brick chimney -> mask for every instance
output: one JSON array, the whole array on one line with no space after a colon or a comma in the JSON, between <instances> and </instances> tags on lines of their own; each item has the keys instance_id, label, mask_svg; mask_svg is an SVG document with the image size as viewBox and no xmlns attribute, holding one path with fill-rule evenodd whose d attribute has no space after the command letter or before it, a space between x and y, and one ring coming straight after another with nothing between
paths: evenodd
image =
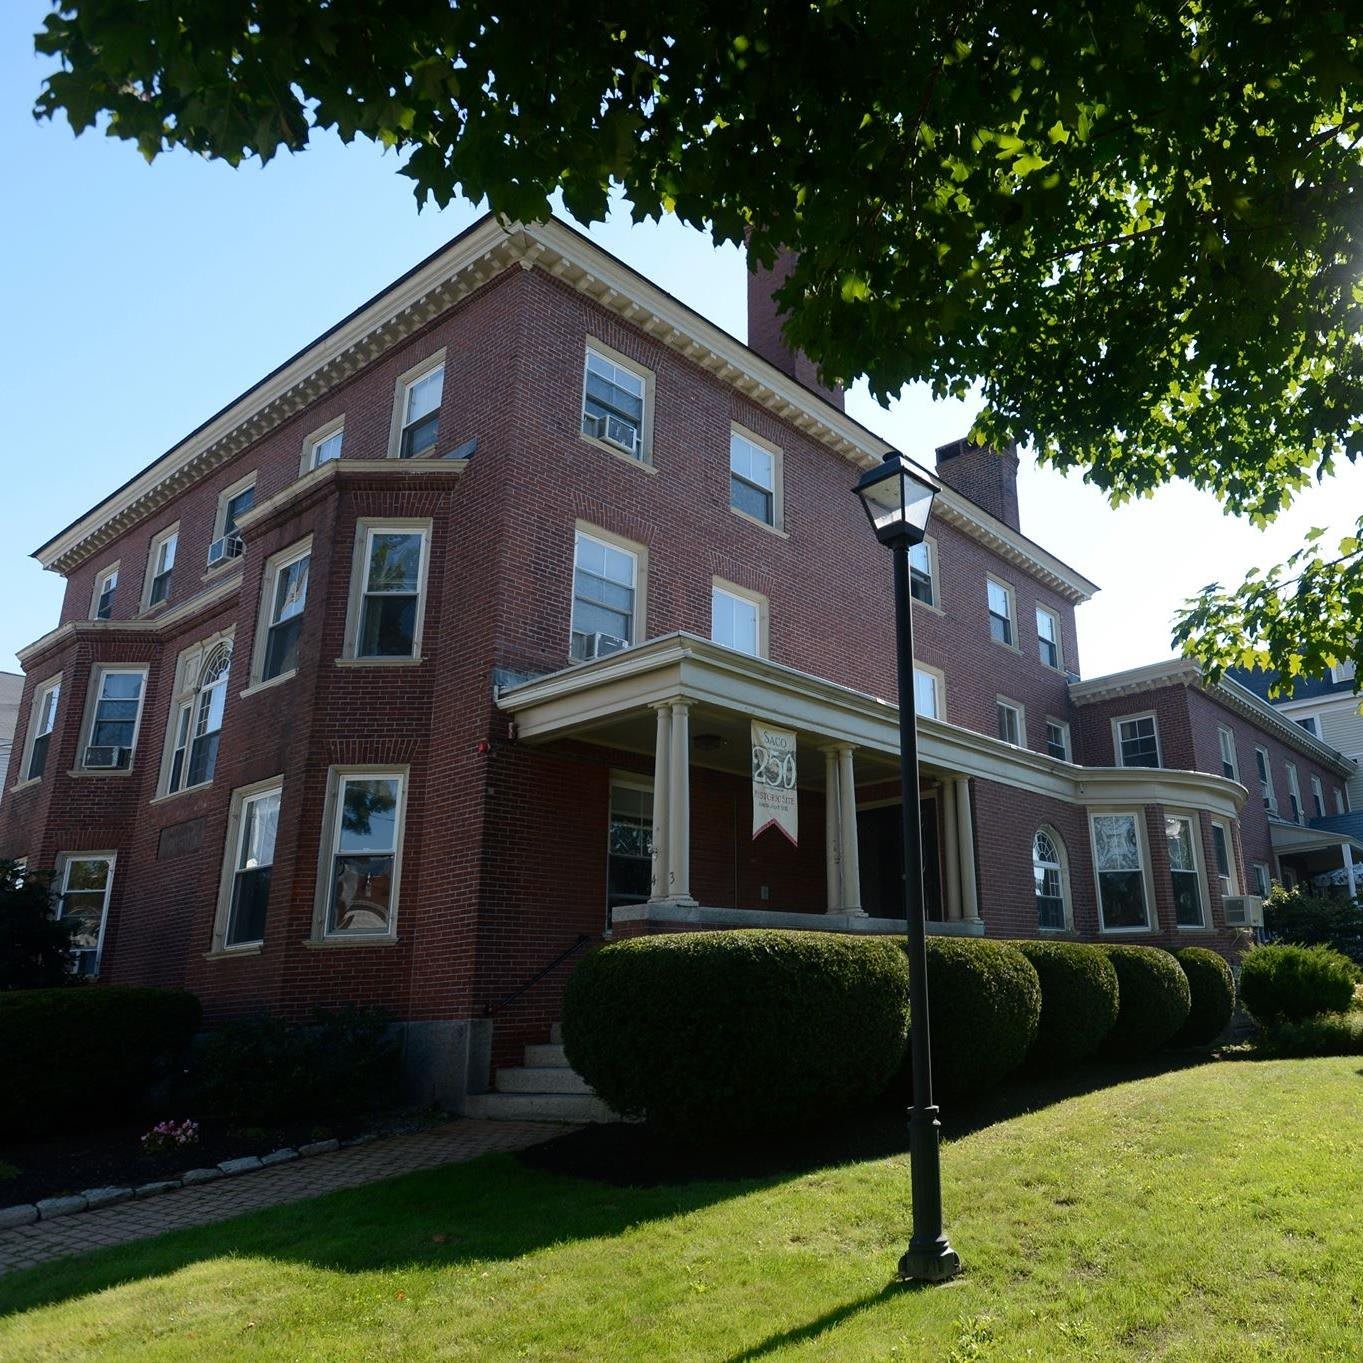
<instances>
[{"instance_id":1,"label":"brick chimney","mask_svg":"<svg viewBox=\"0 0 1363 1363\"><path fill-rule=\"evenodd\" d=\"M1017 485L1019 463L1016 444L1011 444L1002 452L973 444L967 438L938 447L936 451L936 471L940 480L1014 530L1020 530Z\"/></svg>"},{"instance_id":2,"label":"brick chimney","mask_svg":"<svg viewBox=\"0 0 1363 1363\"><path fill-rule=\"evenodd\" d=\"M778 312L774 294L788 278L798 258L794 251L782 250L770 270L749 260L747 304L747 342L750 348L776 367L838 408L844 410L844 395L841 387L829 388L820 382L816 366L801 352L791 349L782 332L783 314Z\"/></svg>"}]
</instances>

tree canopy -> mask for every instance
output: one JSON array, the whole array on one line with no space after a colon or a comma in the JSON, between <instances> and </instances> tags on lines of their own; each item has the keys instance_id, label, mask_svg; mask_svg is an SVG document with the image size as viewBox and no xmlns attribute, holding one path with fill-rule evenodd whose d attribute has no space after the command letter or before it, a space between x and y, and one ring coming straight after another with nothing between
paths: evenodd
<instances>
[{"instance_id":1,"label":"tree canopy","mask_svg":"<svg viewBox=\"0 0 1363 1363\"><path fill-rule=\"evenodd\" d=\"M303 149L318 128L396 149L422 203L465 195L515 219L544 217L555 193L579 221L602 219L614 189L639 220L671 213L722 242L744 240L758 261L790 246L800 259L783 292L790 336L834 382L864 377L881 400L918 380L939 396L983 393L975 439L1029 444L1043 463L1081 470L1117 503L1179 477L1215 494L1229 511L1263 522L1363 447L1363 13L1359 0L1138 0L1122 5L1014 0L582 0L544 5L438 0L151 0L56 0L36 46L60 61L37 98L36 113L134 141L148 159L176 146L233 163ZM1362 517L1352 551L1328 552L1345 589L1320 593L1274 587L1276 606L1218 588L1192 607L1179 636L1215 669L1262 645L1274 660L1363 660L1357 600Z\"/></svg>"}]
</instances>

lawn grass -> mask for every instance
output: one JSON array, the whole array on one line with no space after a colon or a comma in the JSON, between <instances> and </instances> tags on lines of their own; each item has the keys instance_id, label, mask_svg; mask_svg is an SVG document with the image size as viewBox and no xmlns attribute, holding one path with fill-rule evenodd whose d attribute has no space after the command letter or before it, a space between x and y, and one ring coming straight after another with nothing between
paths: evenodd
<instances>
[{"instance_id":1,"label":"lawn grass","mask_svg":"<svg viewBox=\"0 0 1363 1363\"><path fill-rule=\"evenodd\" d=\"M978 1130L947 1145L943 1160L949 1231L969 1270L954 1284L920 1291L888 1286L908 1223L904 1159L867 1161L779 1179L622 1189L528 1169L506 1155L417 1175L0 1279L0 1360L288 1360L299 1363L375 1360L930 1360L934 1363L1016 1360L1358 1360L1363 1349L1358 1243L1363 1239L1363 1081L1356 1058L1204 1065L1097 1091Z\"/></svg>"}]
</instances>

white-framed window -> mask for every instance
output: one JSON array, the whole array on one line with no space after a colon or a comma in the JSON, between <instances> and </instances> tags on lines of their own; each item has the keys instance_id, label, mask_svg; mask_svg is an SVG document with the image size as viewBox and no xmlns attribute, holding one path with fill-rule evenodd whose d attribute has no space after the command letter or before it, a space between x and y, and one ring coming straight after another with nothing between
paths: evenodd
<instances>
[{"instance_id":1,"label":"white-framed window","mask_svg":"<svg viewBox=\"0 0 1363 1363\"><path fill-rule=\"evenodd\" d=\"M1181 814L1168 814L1165 818L1165 838L1169 861L1176 922L1180 928L1201 928L1205 926L1204 900L1197 848L1197 832L1193 817Z\"/></svg>"},{"instance_id":2,"label":"white-framed window","mask_svg":"<svg viewBox=\"0 0 1363 1363\"><path fill-rule=\"evenodd\" d=\"M1046 749L1049 756L1067 762L1071 761L1071 737L1069 723L1048 718L1046 722Z\"/></svg>"},{"instance_id":3,"label":"white-framed window","mask_svg":"<svg viewBox=\"0 0 1363 1363\"><path fill-rule=\"evenodd\" d=\"M1331 667L1331 680L1333 684L1339 684L1347 682L1353 682L1356 678L1356 663L1352 661L1347 661Z\"/></svg>"},{"instance_id":4,"label":"white-framed window","mask_svg":"<svg viewBox=\"0 0 1363 1363\"><path fill-rule=\"evenodd\" d=\"M1260 898L1268 896L1271 884L1270 870L1266 862L1254 862L1251 867L1255 888L1255 892Z\"/></svg>"},{"instance_id":5,"label":"white-framed window","mask_svg":"<svg viewBox=\"0 0 1363 1363\"><path fill-rule=\"evenodd\" d=\"M1229 825L1223 821L1214 819L1211 823L1212 842L1215 868L1223 898L1238 894L1238 881Z\"/></svg>"},{"instance_id":6,"label":"white-framed window","mask_svg":"<svg viewBox=\"0 0 1363 1363\"><path fill-rule=\"evenodd\" d=\"M998 737L1003 741L1016 746L1026 746L1026 736L1024 710L1020 704L1001 697L996 701Z\"/></svg>"},{"instance_id":7,"label":"white-framed window","mask_svg":"<svg viewBox=\"0 0 1363 1363\"><path fill-rule=\"evenodd\" d=\"M171 711L171 751L165 786L165 794L211 783L215 773L227 698L233 644L229 637L198 645L182 654L177 679L177 695Z\"/></svg>"},{"instance_id":8,"label":"white-framed window","mask_svg":"<svg viewBox=\"0 0 1363 1363\"><path fill-rule=\"evenodd\" d=\"M585 350L581 430L583 435L644 463L649 458L646 431L649 380L647 373L600 344L589 344Z\"/></svg>"},{"instance_id":9,"label":"white-framed window","mask_svg":"<svg viewBox=\"0 0 1363 1363\"><path fill-rule=\"evenodd\" d=\"M1273 786L1269 753L1265 748L1256 746L1255 751L1256 769L1265 808L1274 814L1277 810L1276 798Z\"/></svg>"},{"instance_id":10,"label":"white-framed window","mask_svg":"<svg viewBox=\"0 0 1363 1363\"><path fill-rule=\"evenodd\" d=\"M1135 767L1157 768L1161 766L1156 716L1152 713L1117 718L1113 720L1114 748L1118 766Z\"/></svg>"},{"instance_id":11,"label":"white-framed window","mask_svg":"<svg viewBox=\"0 0 1363 1363\"><path fill-rule=\"evenodd\" d=\"M1292 822L1301 823L1305 822L1303 807L1299 785L1297 767L1292 763L1288 761L1285 765L1288 783L1289 801Z\"/></svg>"},{"instance_id":12,"label":"white-framed window","mask_svg":"<svg viewBox=\"0 0 1363 1363\"><path fill-rule=\"evenodd\" d=\"M1148 931L1150 926L1147 883L1140 815L1133 812L1091 813L1090 820L1101 927L1105 932Z\"/></svg>"},{"instance_id":13,"label":"white-framed window","mask_svg":"<svg viewBox=\"0 0 1363 1363\"><path fill-rule=\"evenodd\" d=\"M987 597L990 635L995 641L1011 647L1016 647L1016 636L1013 593L1012 587L990 576L987 580Z\"/></svg>"},{"instance_id":14,"label":"white-framed window","mask_svg":"<svg viewBox=\"0 0 1363 1363\"><path fill-rule=\"evenodd\" d=\"M72 972L78 976L92 977L98 974L104 938L116 856L113 852L82 853L62 854L56 916L60 919L74 919L78 925L72 940Z\"/></svg>"},{"instance_id":15,"label":"white-framed window","mask_svg":"<svg viewBox=\"0 0 1363 1363\"><path fill-rule=\"evenodd\" d=\"M124 770L130 768L137 740L147 677L147 668L99 664L92 670L91 697L82 746L81 766L82 770Z\"/></svg>"},{"instance_id":16,"label":"white-framed window","mask_svg":"<svg viewBox=\"0 0 1363 1363\"><path fill-rule=\"evenodd\" d=\"M1053 829L1042 827L1034 836L1032 851L1035 897L1039 930L1045 931L1062 931L1068 928L1070 920L1069 899L1069 881L1066 854L1063 841Z\"/></svg>"},{"instance_id":17,"label":"white-framed window","mask_svg":"<svg viewBox=\"0 0 1363 1363\"><path fill-rule=\"evenodd\" d=\"M23 753L18 780L25 781L40 779L44 774L57 718L61 688L61 673L40 684L35 691L31 707L27 744Z\"/></svg>"},{"instance_id":18,"label":"white-framed window","mask_svg":"<svg viewBox=\"0 0 1363 1363\"><path fill-rule=\"evenodd\" d=\"M1323 784L1319 776L1311 775L1310 780L1313 804L1315 811L1315 817L1322 818L1326 816L1327 812Z\"/></svg>"},{"instance_id":19,"label":"white-framed window","mask_svg":"<svg viewBox=\"0 0 1363 1363\"><path fill-rule=\"evenodd\" d=\"M602 533L578 528L575 539L574 580L571 620L570 657L583 662L617 651L637 642L642 630L641 587L642 549Z\"/></svg>"},{"instance_id":20,"label":"white-framed window","mask_svg":"<svg viewBox=\"0 0 1363 1363\"><path fill-rule=\"evenodd\" d=\"M146 610L161 604L169 599L178 547L178 523L157 534L150 543L142 608Z\"/></svg>"},{"instance_id":21,"label":"white-framed window","mask_svg":"<svg viewBox=\"0 0 1363 1363\"><path fill-rule=\"evenodd\" d=\"M1334 795L1335 813L1341 815L1348 812L1348 803L1346 791L1341 787L1334 788Z\"/></svg>"},{"instance_id":22,"label":"white-framed window","mask_svg":"<svg viewBox=\"0 0 1363 1363\"><path fill-rule=\"evenodd\" d=\"M1233 730L1226 726L1218 726L1218 738L1222 775L1233 780L1239 780L1237 754L1235 738Z\"/></svg>"},{"instance_id":23,"label":"white-framed window","mask_svg":"<svg viewBox=\"0 0 1363 1363\"><path fill-rule=\"evenodd\" d=\"M712 638L714 642L754 657L766 657L767 611L765 599L759 595L750 593L726 583L715 581L712 586Z\"/></svg>"},{"instance_id":24,"label":"white-framed window","mask_svg":"<svg viewBox=\"0 0 1363 1363\"><path fill-rule=\"evenodd\" d=\"M219 494L213 537L208 550L208 567L212 568L229 562L243 553L244 543L239 531L239 522L254 507L256 474L253 473L226 488Z\"/></svg>"},{"instance_id":25,"label":"white-framed window","mask_svg":"<svg viewBox=\"0 0 1363 1363\"><path fill-rule=\"evenodd\" d=\"M233 793L225 848L223 875L212 950L225 951L258 946L263 943L282 796L282 777L239 789Z\"/></svg>"},{"instance_id":26,"label":"white-framed window","mask_svg":"<svg viewBox=\"0 0 1363 1363\"><path fill-rule=\"evenodd\" d=\"M942 672L919 663L914 664L914 692L916 713L920 716L936 719L945 719L945 680Z\"/></svg>"},{"instance_id":27,"label":"white-framed window","mask_svg":"<svg viewBox=\"0 0 1363 1363\"><path fill-rule=\"evenodd\" d=\"M330 774L329 814L323 846L322 892L317 935L334 939L393 938L396 929L407 776L406 769L365 768L333 768Z\"/></svg>"},{"instance_id":28,"label":"white-framed window","mask_svg":"<svg viewBox=\"0 0 1363 1363\"><path fill-rule=\"evenodd\" d=\"M935 542L928 537L913 546L909 549L910 591L913 599L931 607L938 607L937 580L937 558Z\"/></svg>"},{"instance_id":29,"label":"white-framed window","mask_svg":"<svg viewBox=\"0 0 1363 1363\"><path fill-rule=\"evenodd\" d=\"M744 431L735 428L730 431L730 508L773 529L781 526L780 488L781 462L780 451Z\"/></svg>"},{"instance_id":30,"label":"white-framed window","mask_svg":"<svg viewBox=\"0 0 1363 1363\"><path fill-rule=\"evenodd\" d=\"M1313 715L1299 718L1294 721L1306 732L1312 736L1317 738L1321 737L1319 718Z\"/></svg>"},{"instance_id":31,"label":"white-framed window","mask_svg":"<svg viewBox=\"0 0 1363 1363\"><path fill-rule=\"evenodd\" d=\"M305 437L301 468L301 473L307 473L341 457L344 437L344 418L336 418Z\"/></svg>"},{"instance_id":32,"label":"white-framed window","mask_svg":"<svg viewBox=\"0 0 1363 1363\"><path fill-rule=\"evenodd\" d=\"M261 618L258 626L254 683L258 684L291 675L297 670L300 637L306 603L310 568L311 538L272 557L267 563L264 575Z\"/></svg>"},{"instance_id":33,"label":"white-framed window","mask_svg":"<svg viewBox=\"0 0 1363 1363\"><path fill-rule=\"evenodd\" d=\"M433 453L437 443L440 406L443 398L444 360L417 376L409 379L402 386L398 446L398 457L405 459L421 457Z\"/></svg>"},{"instance_id":34,"label":"white-framed window","mask_svg":"<svg viewBox=\"0 0 1363 1363\"><path fill-rule=\"evenodd\" d=\"M379 521L363 519L358 523L345 656L355 659L384 660L420 658L431 521Z\"/></svg>"},{"instance_id":35,"label":"white-framed window","mask_svg":"<svg viewBox=\"0 0 1363 1363\"><path fill-rule=\"evenodd\" d=\"M1063 652L1060 617L1058 613L1045 607L1038 605L1036 609L1036 621L1039 657L1043 664L1055 670L1061 670L1063 666Z\"/></svg>"},{"instance_id":36,"label":"white-framed window","mask_svg":"<svg viewBox=\"0 0 1363 1363\"><path fill-rule=\"evenodd\" d=\"M112 618L114 600L119 578L119 564L114 564L97 574L93 591L90 615L92 619L105 620Z\"/></svg>"},{"instance_id":37,"label":"white-framed window","mask_svg":"<svg viewBox=\"0 0 1363 1363\"><path fill-rule=\"evenodd\" d=\"M653 787L648 779L631 775L613 774L610 789L608 848L608 914L619 906L639 904L647 901L652 891L652 855Z\"/></svg>"}]
</instances>

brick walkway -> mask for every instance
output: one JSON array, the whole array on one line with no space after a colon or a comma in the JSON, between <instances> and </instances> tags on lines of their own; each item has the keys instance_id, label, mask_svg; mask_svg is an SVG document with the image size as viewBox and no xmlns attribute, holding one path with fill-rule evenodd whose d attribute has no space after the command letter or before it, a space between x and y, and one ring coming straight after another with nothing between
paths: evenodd
<instances>
[{"instance_id":1,"label":"brick walkway","mask_svg":"<svg viewBox=\"0 0 1363 1363\"><path fill-rule=\"evenodd\" d=\"M488 1152L522 1150L573 1128L558 1124L497 1122L463 1119L423 1131L387 1137L363 1144L157 1196L0 1231L0 1274L56 1259L176 1230L225 1220L247 1212L304 1199L417 1170L465 1161Z\"/></svg>"}]
</instances>

